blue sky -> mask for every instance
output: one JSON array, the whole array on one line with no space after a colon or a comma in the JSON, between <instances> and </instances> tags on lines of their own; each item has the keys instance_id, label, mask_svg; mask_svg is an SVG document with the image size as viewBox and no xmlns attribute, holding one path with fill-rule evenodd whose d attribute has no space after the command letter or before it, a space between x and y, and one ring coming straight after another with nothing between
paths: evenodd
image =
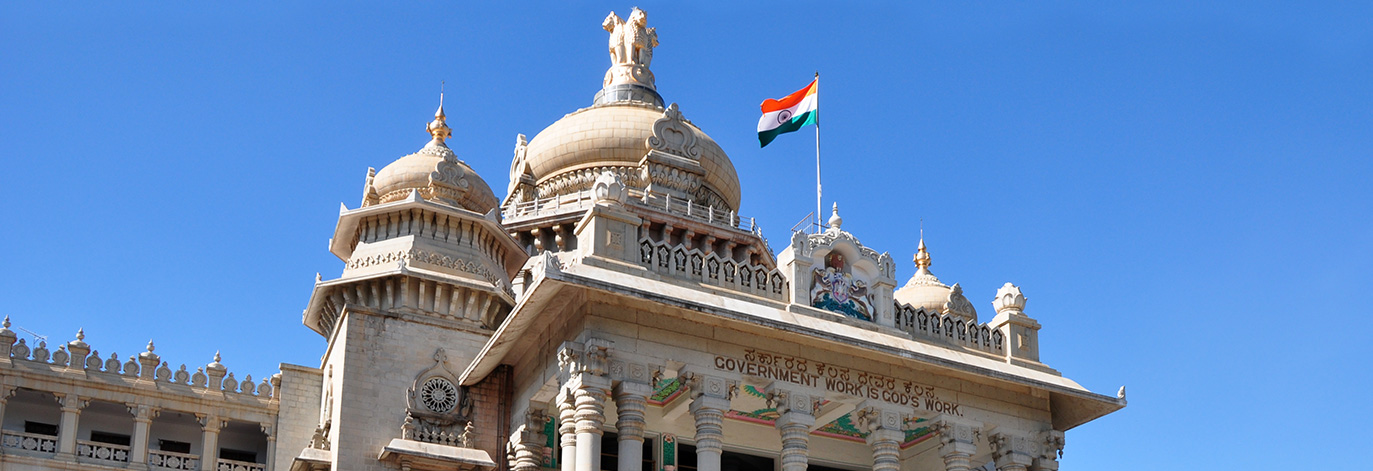
<instances>
[{"instance_id":1,"label":"blue sky","mask_svg":"<svg viewBox=\"0 0 1373 471\"><path fill-rule=\"evenodd\" d=\"M787 229L814 208L813 137L808 130L758 150L754 130L760 101L795 91L820 70L826 207L838 200L847 230L899 260L898 279L908 279L922 218L937 276L961 284L985 318L996 287L1012 280L1030 297L1027 312L1042 323L1042 358L1089 389L1109 395L1128 384L1130 407L1068 433L1064 469L1274 469L1342 467L1365 461L1372 381L1361 293L1373 283L1373 7L1243 2L1201 6L1186 2L1139 5L1052 2L788 3L747 6L641 3L662 41L653 60L660 93L722 145L737 167L743 187L743 215L756 217L777 249L788 239ZM172 364L204 365L218 349L233 371L258 377L276 372L278 362L317 365L325 341L299 324L315 273L336 277L343 264L326 251L340 202L357 207L367 166L378 168L423 146L441 81L447 81L451 147L503 195L516 132L532 136L562 115L590 104L608 62L600 19L634 4L584 2L487 6L434 2L383 5L336 3L122 5L39 2L0 4L0 155L8 198L0 217L2 309L17 325L65 342L80 326L101 353L137 354L149 337Z\"/></svg>"}]
</instances>

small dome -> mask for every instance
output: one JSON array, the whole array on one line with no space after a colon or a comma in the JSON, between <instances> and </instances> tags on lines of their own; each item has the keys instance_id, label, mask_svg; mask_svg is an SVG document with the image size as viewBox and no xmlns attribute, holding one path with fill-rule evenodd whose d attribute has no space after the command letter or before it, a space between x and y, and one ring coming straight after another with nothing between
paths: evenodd
<instances>
[{"instance_id":1,"label":"small dome","mask_svg":"<svg viewBox=\"0 0 1373 471\"><path fill-rule=\"evenodd\" d=\"M364 206L403 200L416 190L425 199L455 206L483 214L498 206L499 202L489 185L447 147L444 140L452 134L445 121L441 104L433 122L426 127L433 139L417 152L398 159L377 172L368 185Z\"/></svg>"},{"instance_id":2,"label":"small dome","mask_svg":"<svg viewBox=\"0 0 1373 471\"><path fill-rule=\"evenodd\" d=\"M637 170L640 162L650 150L649 138L653 136L655 123L664 117L664 109L647 103L621 101L593 106L568 114L539 133L528 144L526 159L531 175L539 185L571 172L602 167L633 167ZM694 132L699 153L699 163L706 171L701 183L719 197L732 209L738 209L740 202L740 186L736 171L729 158L716 142L694 125L689 125ZM645 185L625 182L640 188Z\"/></svg>"},{"instance_id":3,"label":"small dome","mask_svg":"<svg viewBox=\"0 0 1373 471\"><path fill-rule=\"evenodd\" d=\"M928 312L952 314L963 317L972 322L977 322L977 315L974 305L963 295L961 286L956 284L951 287L943 283L927 269L932 261L922 239L915 259L918 270L906 284L894 292L893 297L899 304L907 304L916 309L923 309Z\"/></svg>"}]
</instances>

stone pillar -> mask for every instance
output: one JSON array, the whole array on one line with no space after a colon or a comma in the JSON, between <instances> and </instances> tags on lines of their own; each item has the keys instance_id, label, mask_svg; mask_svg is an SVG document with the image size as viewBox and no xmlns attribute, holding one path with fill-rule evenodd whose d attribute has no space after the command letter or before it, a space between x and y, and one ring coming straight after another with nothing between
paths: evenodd
<instances>
[{"instance_id":1,"label":"stone pillar","mask_svg":"<svg viewBox=\"0 0 1373 471\"><path fill-rule=\"evenodd\" d=\"M689 408L695 421L695 435L698 471L720 471L723 440L723 416L730 406L730 400L735 386L732 382L721 378L688 373L686 378L693 398Z\"/></svg>"},{"instance_id":2,"label":"stone pillar","mask_svg":"<svg viewBox=\"0 0 1373 471\"><path fill-rule=\"evenodd\" d=\"M76 461L76 439L79 415L82 409L90 402L86 399L70 394L55 393L61 406L61 415L59 427L58 448L56 458L61 461Z\"/></svg>"},{"instance_id":3,"label":"stone pillar","mask_svg":"<svg viewBox=\"0 0 1373 471\"><path fill-rule=\"evenodd\" d=\"M574 395L571 390L564 388L557 398L559 410L559 426L561 454L560 459L561 471L576 471L576 424L575 415L576 411Z\"/></svg>"},{"instance_id":4,"label":"stone pillar","mask_svg":"<svg viewBox=\"0 0 1373 471\"><path fill-rule=\"evenodd\" d=\"M1033 457L1029 439L1023 435L998 431L988 436L997 471L1028 471L1028 467L1033 463Z\"/></svg>"},{"instance_id":5,"label":"stone pillar","mask_svg":"<svg viewBox=\"0 0 1373 471\"><path fill-rule=\"evenodd\" d=\"M14 396L17 392L17 387L11 386L0 385L0 423L3 423L5 407L9 398ZM0 343L0 347L4 347L4 345Z\"/></svg>"},{"instance_id":6,"label":"stone pillar","mask_svg":"<svg viewBox=\"0 0 1373 471\"><path fill-rule=\"evenodd\" d=\"M778 388L774 385L766 388L769 402L774 405L779 415L775 425L781 435L780 463L782 471L805 471L808 463L808 441L810 430L816 421L814 414L814 398L810 395L790 390Z\"/></svg>"},{"instance_id":7,"label":"stone pillar","mask_svg":"<svg viewBox=\"0 0 1373 471\"><path fill-rule=\"evenodd\" d=\"M653 389L649 384L627 381L622 381L613 389L617 412L617 433L619 441L618 471L641 471L643 458L642 454L644 437L646 401L648 396L653 393Z\"/></svg>"},{"instance_id":8,"label":"stone pillar","mask_svg":"<svg viewBox=\"0 0 1373 471\"><path fill-rule=\"evenodd\" d=\"M215 471L217 467L218 455L218 435L224 424L217 416L197 414L197 420L202 426L202 452L200 458L200 471Z\"/></svg>"},{"instance_id":9,"label":"stone pillar","mask_svg":"<svg viewBox=\"0 0 1373 471\"><path fill-rule=\"evenodd\" d=\"M610 380L602 376L582 374L579 379L580 383L574 393L576 410L574 415L576 422L575 428L576 436L576 471L601 471L601 441L603 433L601 427L605 422L604 405L610 384Z\"/></svg>"},{"instance_id":10,"label":"stone pillar","mask_svg":"<svg viewBox=\"0 0 1373 471\"><path fill-rule=\"evenodd\" d=\"M134 417L134 430L131 443L129 461L131 469L146 469L147 455L149 444L149 434L151 421L159 412L155 409L147 405L127 404L128 410Z\"/></svg>"},{"instance_id":11,"label":"stone pillar","mask_svg":"<svg viewBox=\"0 0 1373 471\"><path fill-rule=\"evenodd\" d=\"M973 440L980 430L970 425L955 422L948 420L940 420L933 423L930 427L936 434L941 443L939 451L945 464L946 471L969 471L971 467L971 456L976 453L977 447Z\"/></svg>"},{"instance_id":12,"label":"stone pillar","mask_svg":"<svg viewBox=\"0 0 1373 471\"><path fill-rule=\"evenodd\" d=\"M1056 430L1049 430L1042 433L1039 454L1035 457L1029 471L1057 471L1059 467L1058 459L1062 456L1062 451L1065 444L1064 433Z\"/></svg>"},{"instance_id":13,"label":"stone pillar","mask_svg":"<svg viewBox=\"0 0 1373 471\"><path fill-rule=\"evenodd\" d=\"M545 437L541 432L544 422L544 416L536 411L526 412L524 424L520 425L511 438L511 442L514 457L511 466L514 471L538 471L542 465L541 452Z\"/></svg>"},{"instance_id":14,"label":"stone pillar","mask_svg":"<svg viewBox=\"0 0 1373 471\"><path fill-rule=\"evenodd\" d=\"M891 404L877 402L869 400L865 402L855 415L857 427L868 434L866 441L872 449L873 457L873 470L878 471L897 471L901 467L899 446L905 435L903 429L909 415L908 408L898 407Z\"/></svg>"},{"instance_id":15,"label":"stone pillar","mask_svg":"<svg viewBox=\"0 0 1373 471\"><path fill-rule=\"evenodd\" d=\"M273 471L275 462L276 441L277 437L275 435L275 427L270 424L261 424L261 429L265 436L267 442L266 457L266 471Z\"/></svg>"}]
</instances>

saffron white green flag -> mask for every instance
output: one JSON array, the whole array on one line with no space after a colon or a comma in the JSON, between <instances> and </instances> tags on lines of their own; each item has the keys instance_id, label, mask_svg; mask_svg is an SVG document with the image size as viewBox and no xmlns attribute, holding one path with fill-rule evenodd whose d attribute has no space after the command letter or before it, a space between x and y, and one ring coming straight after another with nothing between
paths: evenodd
<instances>
[{"instance_id":1,"label":"saffron white green flag","mask_svg":"<svg viewBox=\"0 0 1373 471\"><path fill-rule=\"evenodd\" d=\"M803 126L818 123L818 77L806 87L779 100L767 99L761 105L761 110L763 114L758 123L758 134L761 147L764 147L774 140L778 135L799 130Z\"/></svg>"}]
</instances>

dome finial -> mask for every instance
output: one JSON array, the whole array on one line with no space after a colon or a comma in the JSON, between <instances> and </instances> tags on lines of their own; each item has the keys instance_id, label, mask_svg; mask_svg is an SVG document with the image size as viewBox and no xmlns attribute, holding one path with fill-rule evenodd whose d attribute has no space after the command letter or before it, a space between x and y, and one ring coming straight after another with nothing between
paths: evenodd
<instances>
[{"instance_id":1,"label":"dome finial","mask_svg":"<svg viewBox=\"0 0 1373 471\"><path fill-rule=\"evenodd\" d=\"M914 257L914 261L918 268L917 273L920 274L929 274L928 268L931 264L932 261L923 239L923 228L922 226L918 249L918 250Z\"/></svg>"},{"instance_id":2,"label":"dome finial","mask_svg":"<svg viewBox=\"0 0 1373 471\"><path fill-rule=\"evenodd\" d=\"M831 229L840 230L843 221L838 212L838 206L836 201L832 207L832 214L828 220L828 223Z\"/></svg>"},{"instance_id":3,"label":"dome finial","mask_svg":"<svg viewBox=\"0 0 1373 471\"><path fill-rule=\"evenodd\" d=\"M436 146L447 147L444 141L446 138L451 137L451 130L446 123L446 117L443 106L443 83L441 82L440 104L435 114L434 120L427 124L426 129L431 135L432 139L429 145Z\"/></svg>"}]
</instances>

